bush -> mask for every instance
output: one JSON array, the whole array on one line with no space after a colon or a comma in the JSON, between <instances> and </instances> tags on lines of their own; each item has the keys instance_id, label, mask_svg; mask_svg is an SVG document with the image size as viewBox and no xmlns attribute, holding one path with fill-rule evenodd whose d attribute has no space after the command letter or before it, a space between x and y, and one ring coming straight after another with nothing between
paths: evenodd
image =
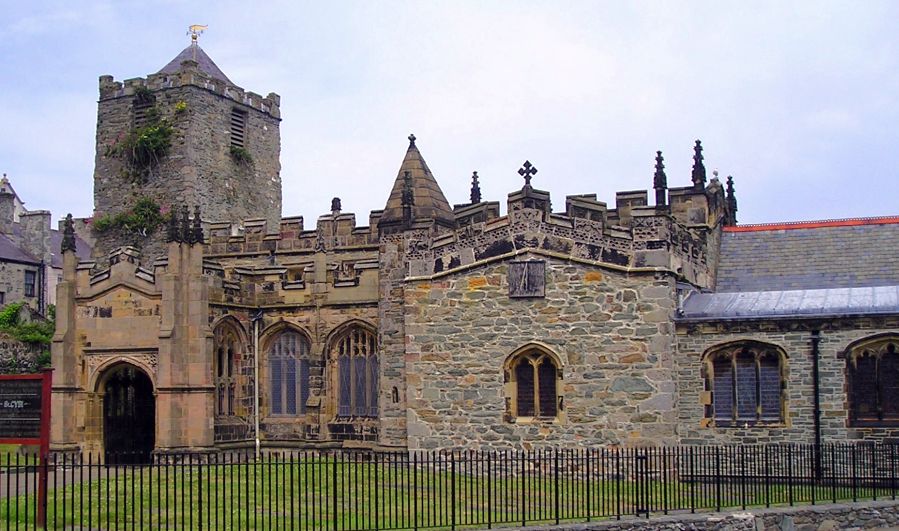
<instances>
[{"instance_id":1,"label":"bush","mask_svg":"<svg viewBox=\"0 0 899 531\"><path fill-rule=\"evenodd\" d=\"M20 323L19 315L24 304L23 302L19 302L9 304L0 311L0 332L6 333L15 339L24 343L35 345L50 345L55 329L54 320L40 321L33 321L24 323Z\"/></svg>"},{"instance_id":2,"label":"bush","mask_svg":"<svg viewBox=\"0 0 899 531\"><path fill-rule=\"evenodd\" d=\"M230 154L232 158L236 163L241 164L252 164L253 160L251 155L248 150L242 147L235 146L231 145L230 148Z\"/></svg>"},{"instance_id":3,"label":"bush","mask_svg":"<svg viewBox=\"0 0 899 531\"><path fill-rule=\"evenodd\" d=\"M15 327L19 324L19 317L21 309L25 303L23 302L17 302L6 305L0 312L0 330L9 330Z\"/></svg>"},{"instance_id":4,"label":"bush","mask_svg":"<svg viewBox=\"0 0 899 531\"><path fill-rule=\"evenodd\" d=\"M156 166L161 158L165 156L171 146L171 140L174 133L174 129L169 121L161 116L158 109L154 107L147 110L146 119L146 124L133 130L119 143L111 147L108 152L115 156L123 157L131 168L139 173L143 173Z\"/></svg>"},{"instance_id":5,"label":"bush","mask_svg":"<svg viewBox=\"0 0 899 531\"><path fill-rule=\"evenodd\" d=\"M144 197L137 200L133 207L125 211L112 216L107 214L97 217L93 223L93 230L98 233L102 233L114 228L136 233L145 236L152 233L167 221L167 215L161 214L161 208L156 202L149 198Z\"/></svg>"}]
</instances>

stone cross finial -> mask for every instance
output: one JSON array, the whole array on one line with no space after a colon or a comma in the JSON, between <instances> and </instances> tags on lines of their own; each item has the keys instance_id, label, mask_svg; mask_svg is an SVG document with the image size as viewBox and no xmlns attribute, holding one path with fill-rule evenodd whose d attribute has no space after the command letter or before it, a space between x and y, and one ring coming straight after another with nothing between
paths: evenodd
<instances>
[{"instance_id":1,"label":"stone cross finial","mask_svg":"<svg viewBox=\"0 0 899 531\"><path fill-rule=\"evenodd\" d=\"M75 252L76 250L76 244L73 218L71 213L68 213L64 221L63 236L61 244L61 252L64 253L68 251Z\"/></svg>"},{"instance_id":2,"label":"stone cross finial","mask_svg":"<svg viewBox=\"0 0 899 531\"><path fill-rule=\"evenodd\" d=\"M204 235L201 222L200 208L198 204L194 209L194 214L191 233L191 243L204 243Z\"/></svg>"},{"instance_id":3,"label":"stone cross finial","mask_svg":"<svg viewBox=\"0 0 899 531\"><path fill-rule=\"evenodd\" d=\"M191 239L192 235L191 226L189 216L189 210L188 206L184 203L181 210L181 216L180 231L181 235L178 241L188 243L192 243Z\"/></svg>"},{"instance_id":4,"label":"stone cross finial","mask_svg":"<svg viewBox=\"0 0 899 531\"><path fill-rule=\"evenodd\" d=\"M480 203L482 199L479 184L478 172L473 170L470 198L472 204Z\"/></svg>"},{"instance_id":5,"label":"stone cross finial","mask_svg":"<svg viewBox=\"0 0 899 531\"><path fill-rule=\"evenodd\" d=\"M408 137L408 139L410 143L410 147L416 147L415 140L416 142L416 138L414 134L410 134Z\"/></svg>"},{"instance_id":6,"label":"stone cross finial","mask_svg":"<svg viewBox=\"0 0 899 531\"><path fill-rule=\"evenodd\" d=\"M694 153L693 158L694 162L692 174L692 181L695 189L700 190L704 188L706 181L706 170L703 161L704 158L702 154L703 149L700 140L695 140Z\"/></svg>"},{"instance_id":7,"label":"stone cross finial","mask_svg":"<svg viewBox=\"0 0 899 531\"><path fill-rule=\"evenodd\" d=\"M531 188L531 180L534 175L538 172L537 168L532 165L527 159L523 165L518 171L519 175L523 177L525 181L525 188Z\"/></svg>"},{"instance_id":8,"label":"stone cross finial","mask_svg":"<svg viewBox=\"0 0 899 531\"><path fill-rule=\"evenodd\" d=\"M166 241L170 243L173 242L181 242L181 236L179 228L179 221L176 207L172 205L169 215L167 226L167 230Z\"/></svg>"},{"instance_id":9,"label":"stone cross finial","mask_svg":"<svg viewBox=\"0 0 899 531\"><path fill-rule=\"evenodd\" d=\"M733 184L733 177L728 175L726 182L726 205L725 226L735 226L737 223L736 213L738 209L737 205L737 201Z\"/></svg>"},{"instance_id":10,"label":"stone cross finial","mask_svg":"<svg viewBox=\"0 0 899 531\"><path fill-rule=\"evenodd\" d=\"M664 160L661 151L657 151L657 155L655 159L655 171L654 175L653 186L656 192L656 206L664 206L666 203L667 177L664 171Z\"/></svg>"},{"instance_id":11,"label":"stone cross finial","mask_svg":"<svg viewBox=\"0 0 899 531\"><path fill-rule=\"evenodd\" d=\"M338 197L333 197L331 203L331 209L332 215L337 216L335 215L339 214L342 208L341 205L341 199Z\"/></svg>"}]
</instances>

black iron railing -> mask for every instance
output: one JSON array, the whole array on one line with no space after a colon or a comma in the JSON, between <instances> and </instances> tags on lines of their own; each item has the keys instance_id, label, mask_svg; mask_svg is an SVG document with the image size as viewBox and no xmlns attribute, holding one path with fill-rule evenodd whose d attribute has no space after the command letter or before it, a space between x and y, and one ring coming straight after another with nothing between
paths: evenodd
<instances>
[{"instance_id":1,"label":"black iron railing","mask_svg":"<svg viewBox=\"0 0 899 531\"><path fill-rule=\"evenodd\" d=\"M890 498L896 499L898 453L895 445L869 444L827 444L817 449L812 445L677 446L652 448L614 448L489 452L404 452L400 453L272 451L257 459L238 453L156 455L154 463L106 465L94 455L54 457L48 464L47 528L56 529L289 529L330 531L474 527L553 523L701 511ZM38 463L17 455L6 455L0 463L0 529L34 529L37 508ZM130 456L118 456L117 463L130 463Z\"/></svg>"}]
</instances>

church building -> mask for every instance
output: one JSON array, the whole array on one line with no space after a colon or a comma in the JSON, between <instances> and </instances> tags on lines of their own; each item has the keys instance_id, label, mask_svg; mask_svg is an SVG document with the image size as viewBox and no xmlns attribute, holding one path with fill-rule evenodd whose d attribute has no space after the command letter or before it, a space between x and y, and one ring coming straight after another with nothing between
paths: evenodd
<instances>
[{"instance_id":1,"label":"church building","mask_svg":"<svg viewBox=\"0 0 899 531\"><path fill-rule=\"evenodd\" d=\"M301 217L281 217L280 96L255 94L233 84L195 42L156 73L122 82L100 76L93 219L66 220L61 250L63 273L57 288L57 330L51 351L54 371L52 445L58 453L131 452L143 459L170 453L264 449L500 449L580 446L895 440L899 424L899 217L739 226L733 180L707 179L701 142L695 141L692 175L669 187L662 152L657 152L652 191L617 192L611 206L589 193L555 200L539 186L538 168L527 160L517 169L523 186L509 193L503 216L499 201L482 199L475 172L468 202L451 206L411 134L383 208L358 221L335 197L328 212L309 224ZM90 262L77 256L82 239L94 247Z\"/></svg>"}]
</instances>

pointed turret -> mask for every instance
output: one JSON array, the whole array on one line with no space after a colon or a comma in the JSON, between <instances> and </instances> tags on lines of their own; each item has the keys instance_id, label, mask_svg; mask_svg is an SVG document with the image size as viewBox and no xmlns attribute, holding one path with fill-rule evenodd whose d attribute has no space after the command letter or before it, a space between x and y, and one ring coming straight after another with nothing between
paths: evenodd
<instances>
[{"instance_id":1,"label":"pointed turret","mask_svg":"<svg viewBox=\"0 0 899 531\"><path fill-rule=\"evenodd\" d=\"M728 175L726 182L726 211L724 223L725 226L735 226L737 222L736 214L738 209L733 182L733 177Z\"/></svg>"},{"instance_id":2,"label":"pointed turret","mask_svg":"<svg viewBox=\"0 0 899 531\"><path fill-rule=\"evenodd\" d=\"M706 175L706 170L703 161L704 158L702 154L703 149L700 140L696 140L694 148L694 154L693 158L694 162L692 173L692 179L693 185L696 190L703 190L705 186L707 178Z\"/></svg>"},{"instance_id":3,"label":"pointed turret","mask_svg":"<svg viewBox=\"0 0 899 531\"><path fill-rule=\"evenodd\" d=\"M183 50L173 59L161 69L158 73L174 74L182 71L184 62L192 62L196 63L199 70L212 78L221 80L233 85L229 78L223 73L215 63L196 42L194 39L190 45Z\"/></svg>"},{"instance_id":4,"label":"pointed turret","mask_svg":"<svg viewBox=\"0 0 899 531\"><path fill-rule=\"evenodd\" d=\"M666 206L667 181L667 177L664 171L664 161L661 150L657 152L653 186L655 191L655 198L656 206Z\"/></svg>"},{"instance_id":5,"label":"pointed turret","mask_svg":"<svg viewBox=\"0 0 899 531\"><path fill-rule=\"evenodd\" d=\"M470 198L471 204L476 204L481 202L482 200L481 192L479 184L479 179L477 171L474 171L472 175L472 182L471 187Z\"/></svg>"},{"instance_id":6,"label":"pointed turret","mask_svg":"<svg viewBox=\"0 0 899 531\"><path fill-rule=\"evenodd\" d=\"M407 222L403 219L408 216L408 222L433 221L443 226L454 227L455 221L453 213L434 176L427 165L415 143L415 135L409 135L410 143L380 220L379 226L401 225ZM404 188L407 193L405 202L404 200ZM404 217L404 206L407 211Z\"/></svg>"}]
</instances>

